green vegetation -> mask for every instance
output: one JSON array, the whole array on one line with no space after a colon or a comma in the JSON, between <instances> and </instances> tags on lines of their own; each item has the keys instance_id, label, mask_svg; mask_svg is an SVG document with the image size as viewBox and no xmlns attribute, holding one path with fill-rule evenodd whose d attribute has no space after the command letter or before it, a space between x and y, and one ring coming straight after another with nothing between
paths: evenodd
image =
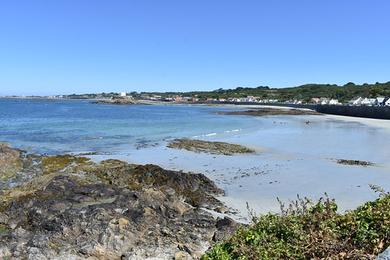
<instances>
[{"instance_id":1,"label":"green vegetation","mask_svg":"<svg viewBox=\"0 0 390 260\"><path fill-rule=\"evenodd\" d=\"M70 155L56 155L58 156L53 156L43 157L42 159L42 163L43 173L46 174L54 173L63 170L68 167L73 165L77 167L81 166L82 165L87 165L91 162L88 158L82 157L78 157Z\"/></svg>"},{"instance_id":2,"label":"green vegetation","mask_svg":"<svg viewBox=\"0 0 390 260\"><path fill-rule=\"evenodd\" d=\"M338 99L341 102L347 102L356 97L369 97L374 98L380 96L390 97L390 82L382 83L367 84L357 85L351 82L346 84L341 86L334 84L307 84L299 86L283 88L272 88L267 86L251 87L238 87L234 89L222 89L222 88L212 91L173 92L143 92L139 93L135 92L128 93L128 95L132 96L137 99L142 99L143 96L153 95L157 95L163 98L170 98L178 95L196 98L203 102L209 98L216 99L241 98L251 96L258 97L262 99L276 99L282 102L296 99L308 102L313 98L321 97ZM113 98L119 96L119 93L112 93L88 94L84 94L78 95L74 94L66 96L65 97L72 99L101 98Z\"/></svg>"},{"instance_id":3,"label":"green vegetation","mask_svg":"<svg viewBox=\"0 0 390 260\"><path fill-rule=\"evenodd\" d=\"M366 97L390 96L390 82L370 84L356 85L350 82L342 86L331 84L308 84L296 87L282 88L272 88L265 86L256 87L252 88L248 87L238 87L234 89L220 89L212 91L196 92L188 92L178 93L174 92L164 93L140 93L143 94L155 94L164 97L178 95L196 97L200 100L205 100L208 98L218 99L216 98L239 98L251 96L259 97L263 99L276 99L282 102L284 101L297 99L309 102L312 98L321 97L338 99L341 102L347 102L352 99L359 96Z\"/></svg>"},{"instance_id":4,"label":"green vegetation","mask_svg":"<svg viewBox=\"0 0 390 260\"><path fill-rule=\"evenodd\" d=\"M0 236L4 234L7 234L10 230L11 229L7 226L3 224L0 224Z\"/></svg>"},{"instance_id":5,"label":"green vegetation","mask_svg":"<svg viewBox=\"0 0 390 260\"><path fill-rule=\"evenodd\" d=\"M264 99L277 99L280 101L284 101L296 99L303 100L308 102L312 98L320 97L333 98L337 99L342 102L346 102L358 96L367 97L390 96L390 82L385 83L381 83L357 85L353 83L349 83L342 86L327 84L308 84L296 87L282 88L273 88L265 87L247 88L239 87L235 89L229 89L227 90L221 89L209 92L196 92L184 93L184 95L196 96L201 99L214 98L238 98L251 96L255 96Z\"/></svg>"},{"instance_id":6,"label":"green vegetation","mask_svg":"<svg viewBox=\"0 0 390 260\"><path fill-rule=\"evenodd\" d=\"M253 219L253 224L249 226L240 228L235 235L226 241L216 245L202 258L203 260L248 259L310 259L314 258L329 259L367 259L378 254L390 246L390 194L382 191L381 196L375 201L366 203L355 210L342 214L337 213L337 206L334 200L322 199L314 204L307 199L299 199L286 209L282 206L282 214L280 215L270 213Z\"/></svg>"}]
</instances>

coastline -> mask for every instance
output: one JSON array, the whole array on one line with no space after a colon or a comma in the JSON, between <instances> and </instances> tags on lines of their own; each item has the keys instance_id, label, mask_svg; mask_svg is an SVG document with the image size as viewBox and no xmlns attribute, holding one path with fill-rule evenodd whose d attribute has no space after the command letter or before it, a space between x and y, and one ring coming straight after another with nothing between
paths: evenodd
<instances>
[{"instance_id":1,"label":"coastline","mask_svg":"<svg viewBox=\"0 0 390 260\"><path fill-rule=\"evenodd\" d=\"M217 132L206 132L201 135L185 137L210 141L219 141L238 144L254 149L257 153L249 155L236 155L228 157L217 155L198 154L186 151L173 150L166 147L167 141L160 142L156 145L135 147L122 144L115 148L115 152L84 154L94 160L99 161L106 159L119 159L138 164L156 164L166 169L188 172L202 173L213 180L218 186L226 191L226 196L218 198L239 213L234 218L243 222L247 221L246 201L258 213L276 212L280 209L276 197L286 201L295 199L297 194L315 199L321 197L326 192L340 202L340 210L347 210L355 207L365 201L373 199L375 195L369 189L368 184L378 184L386 189L390 189L388 172L390 165L387 158L390 156L389 151L382 150L372 153L373 148L366 152L364 148L359 145L360 140L373 139L371 146L381 148L383 143L380 136L387 136L390 129L390 121L329 115L318 116L302 115L287 115L285 116L238 116L246 119L260 122L260 129L243 129L238 125L225 133ZM372 161L378 165L372 167L360 167L337 165L334 161L338 159ZM231 105L222 105L230 111L241 109L261 108L265 106ZM205 106L196 104L176 104L173 106ZM331 131L342 131L339 135L333 136ZM315 145L321 137L321 142L325 147ZM233 116L221 115L221 117L237 118ZM291 109L283 106L279 109ZM375 132L381 133L377 138ZM316 187L323 187L319 191ZM211 109L207 112L213 113ZM337 176L332 175L337 172Z\"/></svg>"},{"instance_id":2,"label":"coastline","mask_svg":"<svg viewBox=\"0 0 390 260\"><path fill-rule=\"evenodd\" d=\"M369 185L376 185L390 191L390 164L388 160L390 153L384 146L380 151L384 138L389 136L390 125L382 120L359 119L324 115L294 115L288 114L252 116L238 115L224 115L214 117L212 108L206 110L213 118L226 120L238 118L237 123L247 120L253 120L258 129L241 129L239 124L234 130L211 132L196 136L189 137L207 142L197 142L197 149L182 150L182 145L167 147L173 139L165 139L156 144L137 147L122 143L115 151L101 154L93 152L75 153L75 157L65 155L55 156L55 163L48 168L43 176L50 176L48 182L49 188L39 187L39 192L43 197L54 198L53 210L63 210L63 204L72 204L67 214L75 219L87 208L92 217L96 209L107 211L110 219L105 219L103 223L110 223L109 236L127 229L132 233L125 233L128 239L138 232L129 227L138 225L138 215L144 216L142 223L152 223L147 218L158 215L157 226L161 229L155 238L164 240L174 237L178 221L158 226L166 220L165 210L176 209L177 203L183 209L190 212L190 218L196 220L195 225L207 223L207 231L201 230L192 233L191 240L186 240L186 249L180 244L172 247L171 242L167 245L140 246L140 251L133 252L131 256L144 255L144 250L151 250L159 257L167 258L177 254L189 254L195 258L203 254L207 248L215 242L214 237L226 237L225 227L229 232L235 230L237 223L246 224L251 221L247 206L257 215L265 213L280 213L280 206L277 198L286 203L295 199L297 195L316 200L328 194L330 198L335 198L341 212L351 210L365 202L374 200L378 197ZM182 190L172 199L171 189L187 184L187 179L192 179L190 186L195 188L204 183L215 183L195 196ZM239 152L217 152L212 149L205 152L204 144L222 142L230 144L229 148ZM40 227L54 225L67 226L64 222L50 222L44 217L34 223ZM148 206L141 204L125 205L121 202L135 199L145 198ZM360 165L339 164L340 160L354 160L374 162ZM88 161L88 168L78 168L78 164L84 164L84 156L91 159L92 172ZM194 229L186 223L186 215L180 215L179 222L182 227ZM43 207L35 203L33 208L50 212L51 208L45 209L46 203L41 203ZM369 140L370 149L366 151L359 143L363 140ZM17 212L25 212L28 204L17 204ZM77 161L62 168L64 158ZM134 179L129 179L128 171L138 174L134 186ZM5 228L7 233L15 226L9 220ZM65 198L56 196L61 192L62 186L67 190ZM85 254L98 254L91 245ZM160 192L160 180L168 180ZM135 196L128 193L126 189L135 190ZM34 169L39 163L26 164ZM124 196L125 200L116 200L112 196L119 197ZM39 160L40 156L30 155L33 160ZM139 207L149 209L140 214ZM113 256L118 252L114 250L108 252ZM198 183L196 176L204 176ZM206 205L202 202L205 195L207 196ZM229 111L241 109L229 107ZM208 237L199 237L206 232ZM179 241L187 238L178 236ZM55 254L48 249L45 253ZM98 223L98 229L105 225ZM214 228L223 225L221 230ZM82 210L74 215L75 210ZM109 248L112 244L104 244ZM164 209L159 208L162 203ZM251 153L240 153L246 151Z\"/></svg>"}]
</instances>

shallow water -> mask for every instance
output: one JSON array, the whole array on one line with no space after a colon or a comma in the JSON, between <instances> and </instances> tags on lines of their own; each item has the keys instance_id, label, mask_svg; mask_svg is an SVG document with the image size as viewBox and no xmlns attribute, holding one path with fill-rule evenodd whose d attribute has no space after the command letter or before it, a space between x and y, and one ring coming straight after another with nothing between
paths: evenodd
<instances>
[{"instance_id":1,"label":"shallow water","mask_svg":"<svg viewBox=\"0 0 390 260\"><path fill-rule=\"evenodd\" d=\"M166 168L204 173L226 191L226 196L221 199L229 206L240 211L238 218L246 216L246 202L257 212L279 211L276 196L286 201L296 198L297 194L317 199L327 193L338 201L341 211L354 208L365 201L375 199L377 195L369 189L369 184L379 185L390 191L390 122L381 120L364 120L332 116L276 116L266 117L222 116L214 112L233 108L224 107L189 106L179 105L143 106L139 105L133 106L98 105L85 101L0 100L0 140L9 142L14 146L33 152L45 153L84 152L98 152L90 158L97 160L116 158L136 163L154 163ZM166 148L166 141L177 137L188 137L237 143L256 149L257 153L252 155L220 156L194 153ZM376 163L374 167L366 167L338 165L336 159L349 159L366 160Z\"/></svg>"},{"instance_id":2,"label":"shallow water","mask_svg":"<svg viewBox=\"0 0 390 260\"><path fill-rule=\"evenodd\" d=\"M256 128L257 123L247 118L232 118L216 115L216 111L226 110L226 108L199 106L193 107L189 106L145 105L124 106L93 104L89 101L67 101L0 99L0 140L10 142L14 146L31 151L41 153L87 152L110 153L119 153L124 149L147 146L157 144L166 139L177 137L184 137L222 135L234 134L241 129L249 130Z\"/></svg>"}]
</instances>

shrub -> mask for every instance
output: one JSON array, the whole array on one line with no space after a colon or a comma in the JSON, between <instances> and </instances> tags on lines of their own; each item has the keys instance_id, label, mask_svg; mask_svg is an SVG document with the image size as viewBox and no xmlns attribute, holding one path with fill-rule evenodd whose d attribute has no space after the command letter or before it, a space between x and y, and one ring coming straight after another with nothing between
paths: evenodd
<instances>
[{"instance_id":1,"label":"shrub","mask_svg":"<svg viewBox=\"0 0 390 260\"><path fill-rule=\"evenodd\" d=\"M335 201L326 197L313 204L308 198L300 198L286 207L281 203L281 214L267 214L254 218L251 225L242 227L228 240L216 245L203 256L202 260L249 259L284 259L339 258L362 259L371 258L390 246L390 194L382 192L379 198L372 202L368 202L354 210L343 214L337 213L337 205Z\"/></svg>"}]
</instances>

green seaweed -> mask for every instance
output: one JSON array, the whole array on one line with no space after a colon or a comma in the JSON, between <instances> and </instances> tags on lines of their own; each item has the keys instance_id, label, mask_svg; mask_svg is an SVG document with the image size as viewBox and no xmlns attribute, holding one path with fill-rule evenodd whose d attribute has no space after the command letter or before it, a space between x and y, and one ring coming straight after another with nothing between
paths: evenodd
<instances>
[{"instance_id":1,"label":"green seaweed","mask_svg":"<svg viewBox=\"0 0 390 260\"><path fill-rule=\"evenodd\" d=\"M55 156L43 157L41 162L42 166L43 174L48 174L57 172L62 171L69 167L69 166L80 167L85 166L90 164L90 159L85 157L78 157L65 154L67 155L59 155Z\"/></svg>"}]
</instances>

